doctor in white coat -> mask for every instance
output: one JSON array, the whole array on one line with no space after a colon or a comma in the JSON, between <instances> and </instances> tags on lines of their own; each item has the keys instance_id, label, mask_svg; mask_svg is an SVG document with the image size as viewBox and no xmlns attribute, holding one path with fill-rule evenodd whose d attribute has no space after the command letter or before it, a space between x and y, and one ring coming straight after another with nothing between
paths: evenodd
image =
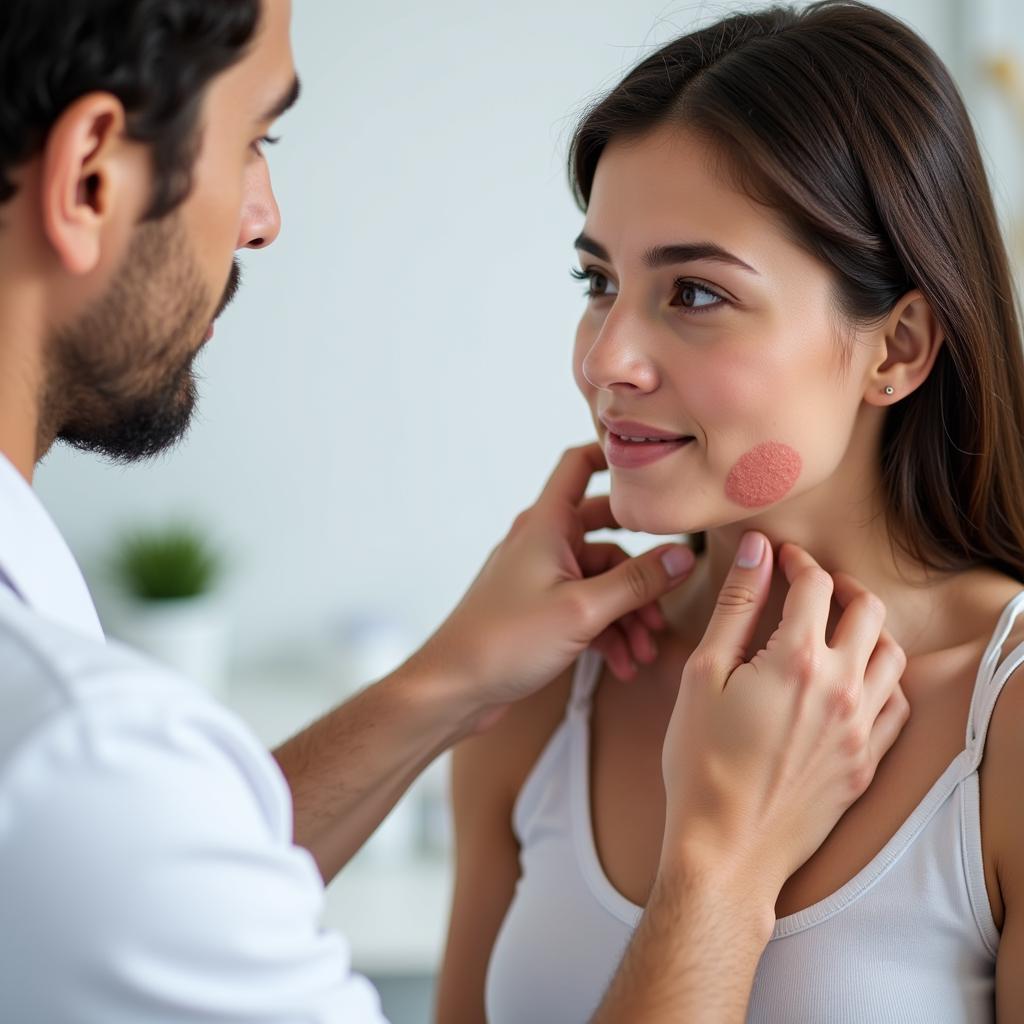
<instances>
[{"instance_id":1,"label":"doctor in white coat","mask_svg":"<svg viewBox=\"0 0 1024 1024\"><path fill-rule=\"evenodd\" d=\"M58 441L127 462L163 451L185 432L195 400L191 363L238 284L233 252L272 244L281 224L261 146L273 122L298 96L286 0L7 0L0 12L0 674L0 1008L11 1022L377 1022L380 1003L368 982L351 973L345 939L319 928L324 884L340 871L424 765L461 738L488 728L508 705L551 680L588 646L622 653L639 631L658 629L657 598L687 577L694 560L687 548L671 543L635 559L585 542L587 531L614 525L606 499L583 497L590 475L604 466L599 446L568 450L535 505L518 518L451 617L408 663L270 754L243 724L189 683L104 638L81 572L31 488L35 464ZM908 713L898 686L902 654L882 627L883 609L863 592L844 611L859 623L857 650L827 652L812 627L828 610L828 576L794 548L783 561L792 586L777 650L760 663L756 723L744 655L772 573L771 547L756 566L739 557L695 664L687 667L663 758L669 810L661 872L645 917L600 1013L603 1021L742 1020L757 960L772 930L774 901L785 879L819 845L897 735ZM857 713L839 717L833 710L837 678L850 691ZM863 667L874 650L886 668L865 683ZM709 723L702 735L682 737L695 719ZM757 737L740 752L729 745L735 735Z\"/></svg>"}]
</instances>

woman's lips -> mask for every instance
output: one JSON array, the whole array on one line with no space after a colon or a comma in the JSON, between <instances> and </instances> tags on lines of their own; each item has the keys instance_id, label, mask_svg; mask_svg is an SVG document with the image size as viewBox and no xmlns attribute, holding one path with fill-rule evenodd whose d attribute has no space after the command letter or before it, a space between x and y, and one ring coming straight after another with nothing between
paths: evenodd
<instances>
[{"instance_id":1,"label":"woman's lips","mask_svg":"<svg viewBox=\"0 0 1024 1024\"><path fill-rule=\"evenodd\" d=\"M651 464L689 445L695 439L691 437L663 440L630 440L608 430L605 440L605 455L610 466L617 468L640 468Z\"/></svg>"}]
</instances>

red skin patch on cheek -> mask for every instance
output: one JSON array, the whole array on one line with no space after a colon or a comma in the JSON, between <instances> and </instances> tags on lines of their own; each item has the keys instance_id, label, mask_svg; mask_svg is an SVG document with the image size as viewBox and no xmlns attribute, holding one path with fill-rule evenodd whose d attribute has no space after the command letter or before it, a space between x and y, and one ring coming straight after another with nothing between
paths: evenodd
<instances>
[{"instance_id":1,"label":"red skin patch on cheek","mask_svg":"<svg viewBox=\"0 0 1024 1024\"><path fill-rule=\"evenodd\" d=\"M802 460L798 452L787 445L776 442L767 442L756 446L741 456L730 471L725 484L725 493L730 500L746 508L755 508L765 506L781 500L794 486L802 470Z\"/></svg>"}]
</instances>

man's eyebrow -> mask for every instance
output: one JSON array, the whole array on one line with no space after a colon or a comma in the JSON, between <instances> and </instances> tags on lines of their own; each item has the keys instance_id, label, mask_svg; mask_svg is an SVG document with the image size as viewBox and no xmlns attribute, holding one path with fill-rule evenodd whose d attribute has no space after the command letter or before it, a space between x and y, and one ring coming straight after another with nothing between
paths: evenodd
<instances>
[{"instance_id":1,"label":"man's eyebrow","mask_svg":"<svg viewBox=\"0 0 1024 1024\"><path fill-rule=\"evenodd\" d=\"M751 273L758 274L756 270L747 263L715 243L709 242L693 242L656 246L644 251L643 262L651 269L682 263L706 260L734 265ZM574 245L576 249L590 253L600 259L609 261L608 251L599 243L582 232L575 241Z\"/></svg>"},{"instance_id":2,"label":"man's eyebrow","mask_svg":"<svg viewBox=\"0 0 1024 1024\"><path fill-rule=\"evenodd\" d=\"M299 97L301 89L300 81L296 75L289 87L264 115L259 119L258 123L271 122L280 117L296 103Z\"/></svg>"}]
</instances>

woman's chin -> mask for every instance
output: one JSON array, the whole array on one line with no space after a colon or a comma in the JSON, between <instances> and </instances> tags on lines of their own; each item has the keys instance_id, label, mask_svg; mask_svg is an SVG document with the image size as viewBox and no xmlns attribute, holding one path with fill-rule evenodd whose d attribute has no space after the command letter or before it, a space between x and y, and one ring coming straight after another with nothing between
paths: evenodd
<instances>
[{"instance_id":1,"label":"woman's chin","mask_svg":"<svg viewBox=\"0 0 1024 1024\"><path fill-rule=\"evenodd\" d=\"M611 508L617 522L622 529L658 536L671 536L699 532L705 529L705 524L690 517L682 517L668 508L659 509L631 501L627 502L617 502L613 491L611 498Z\"/></svg>"}]
</instances>

